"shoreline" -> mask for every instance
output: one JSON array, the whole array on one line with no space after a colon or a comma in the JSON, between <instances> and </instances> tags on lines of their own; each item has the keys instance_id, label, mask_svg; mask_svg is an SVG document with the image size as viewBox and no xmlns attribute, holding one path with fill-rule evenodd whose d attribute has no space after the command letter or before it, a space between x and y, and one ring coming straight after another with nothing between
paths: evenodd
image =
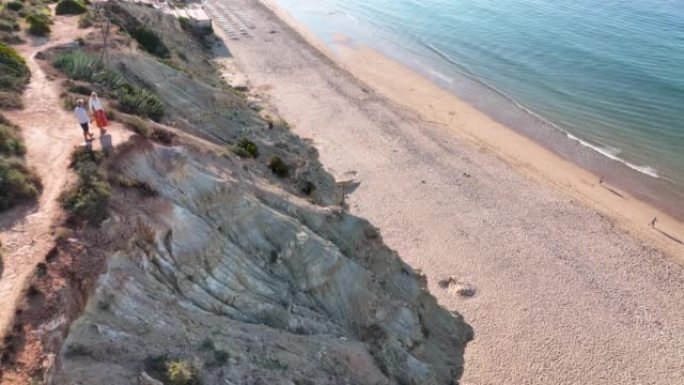
<instances>
[{"instance_id":1,"label":"shoreline","mask_svg":"<svg viewBox=\"0 0 684 385\"><path fill-rule=\"evenodd\" d=\"M684 222L659 208L635 196L624 188L624 183L600 182L601 176L565 158L522 133L501 123L414 70L368 46L356 45L345 35L337 34L333 37L334 47L330 47L273 0L259 1L296 32L309 44L334 63L397 105L417 112L423 120L446 127L476 148L483 148L510 165L521 174L553 187L577 199L587 206L616 220L621 228L667 253L680 262L684 264L684 244L677 241L684 241ZM659 231L654 232L648 225L656 217Z\"/></svg>"}]
</instances>

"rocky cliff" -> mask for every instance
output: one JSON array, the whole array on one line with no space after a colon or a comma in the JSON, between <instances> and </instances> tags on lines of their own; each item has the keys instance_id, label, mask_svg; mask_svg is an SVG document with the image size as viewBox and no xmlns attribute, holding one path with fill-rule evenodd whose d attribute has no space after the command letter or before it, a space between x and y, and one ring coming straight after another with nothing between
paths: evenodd
<instances>
[{"instance_id":1,"label":"rocky cliff","mask_svg":"<svg viewBox=\"0 0 684 385\"><path fill-rule=\"evenodd\" d=\"M287 193L277 186L244 170L242 160L221 158L187 144L169 148L137 139L116 155L111 164L127 179L146 183L156 196L128 191L116 196L113 217L102 226L112 244L105 268L82 316L73 324L63 348L56 384L91 383L132 384L145 372L154 372L154 360L180 360L192 363L206 383L247 384L454 384L461 374L464 345L472 338L472 331L459 316L442 309L426 291L424 280L383 244L375 227L335 206L319 206Z\"/></svg>"},{"instance_id":2,"label":"rocky cliff","mask_svg":"<svg viewBox=\"0 0 684 385\"><path fill-rule=\"evenodd\" d=\"M248 106L246 98L222 83L210 61L193 63L191 71L204 71L202 76L194 75L181 64L172 65L144 52L127 49L113 55L113 64L131 84L151 90L165 103L167 113L161 124L145 123L176 135L172 143L136 136L107 155L98 170L112 183L108 219L97 226L77 227L47 259L34 283L37 299L29 299L17 324L25 329L19 351L40 345L46 357L40 377L49 384L422 384L456 384L463 370L463 352L474 333L461 316L441 308L427 291L425 279L383 244L379 231L364 220L350 215L341 204L342 191L318 161L316 151L281 124L274 124ZM115 6L109 10L123 30L141 25L156 26L162 39L188 34L179 23L139 6ZM234 148L247 139L259 152L241 156ZM26 328L30 314L52 314ZM218 108L205 108L219 101ZM274 157L282 161L274 167Z\"/></svg>"}]
</instances>

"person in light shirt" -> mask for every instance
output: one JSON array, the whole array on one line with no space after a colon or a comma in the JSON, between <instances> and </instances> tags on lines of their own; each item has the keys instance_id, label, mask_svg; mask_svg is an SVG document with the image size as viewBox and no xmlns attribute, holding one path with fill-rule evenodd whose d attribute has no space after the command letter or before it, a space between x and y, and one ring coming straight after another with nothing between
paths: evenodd
<instances>
[{"instance_id":1,"label":"person in light shirt","mask_svg":"<svg viewBox=\"0 0 684 385\"><path fill-rule=\"evenodd\" d=\"M89 102L89 108L94 118L95 122L97 126L100 130L100 134L104 135L107 131L106 127L108 123L106 112L103 105L96 92L92 92Z\"/></svg>"},{"instance_id":2,"label":"person in light shirt","mask_svg":"<svg viewBox=\"0 0 684 385\"><path fill-rule=\"evenodd\" d=\"M83 99L79 99L77 102L77 106L74 109L74 113L83 131L84 138L86 142L90 142L94 139L94 135L90 132L89 128L89 124L90 118L88 112L85 107L85 103Z\"/></svg>"}]
</instances>

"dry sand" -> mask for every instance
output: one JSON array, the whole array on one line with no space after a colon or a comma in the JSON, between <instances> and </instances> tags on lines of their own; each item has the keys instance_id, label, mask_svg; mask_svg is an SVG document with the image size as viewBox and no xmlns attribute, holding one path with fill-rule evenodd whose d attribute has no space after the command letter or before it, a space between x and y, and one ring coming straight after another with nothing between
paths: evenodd
<instances>
[{"instance_id":1,"label":"dry sand","mask_svg":"<svg viewBox=\"0 0 684 385\"><path fill-rule=\"evenodd\" d=\"M460 311L475 329L477 338L467 349L464 384L684 384L684 247L646 225L657 214L661 230L675 236L684 236L682 224L631 197L619 198L598 183L597 177L565 161L497 123L408 70L367 48L351 46L348 40L338 36L336 52L328 52L299 26L307 41L280 19L292 21L280 10L277 16L254 0L231 1L255 27L237 41L227 40L237 66L247 75L254 90L269 100L301 136L313 139L323 162L339 180L352 180L360 184L347 200L353 213L368 218L379 227L386 241L408 262L428 275L431 290L445 307ZM329 59L332 54L345 70Z\"/></svg>"}]
</instances>

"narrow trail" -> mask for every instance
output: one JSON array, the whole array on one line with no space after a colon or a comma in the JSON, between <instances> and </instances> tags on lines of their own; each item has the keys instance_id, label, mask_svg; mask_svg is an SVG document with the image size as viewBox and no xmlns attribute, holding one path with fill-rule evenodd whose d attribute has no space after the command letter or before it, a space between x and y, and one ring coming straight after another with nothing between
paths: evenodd
<instances>
[{"instance_id":1,"label":"narrow trail","mask_svg":"<svg viewBox=\"0 0 684 385\"><path fill-rule=\"evenodd\" d=\"M3 246L3 268L0 272L0 339L11 321L24 284L36 266L54 246L54 226L62 214L61 208L57 199L69 182L71 175L68 169L71 154L75 146L84 145L82 133L72 114L61 107L59 80L50 80L38 63L35 54L49 48L71 42L91 31L77 28L77 17L55 17L50 39L27 38L27 43L16 47L26 60L32 74L30 83L24 95L25 110L2 112L6 117L20 126L26 143L28 164L36 170L43 182L43 191L38 204L29 209L12 210L0 216L0 236ZM108 135L101 138L95 128L96 140L92 142L93 149L106 148L126 141L131 134L116 123L109 127Z\"/></svg>"}]
</instances>

